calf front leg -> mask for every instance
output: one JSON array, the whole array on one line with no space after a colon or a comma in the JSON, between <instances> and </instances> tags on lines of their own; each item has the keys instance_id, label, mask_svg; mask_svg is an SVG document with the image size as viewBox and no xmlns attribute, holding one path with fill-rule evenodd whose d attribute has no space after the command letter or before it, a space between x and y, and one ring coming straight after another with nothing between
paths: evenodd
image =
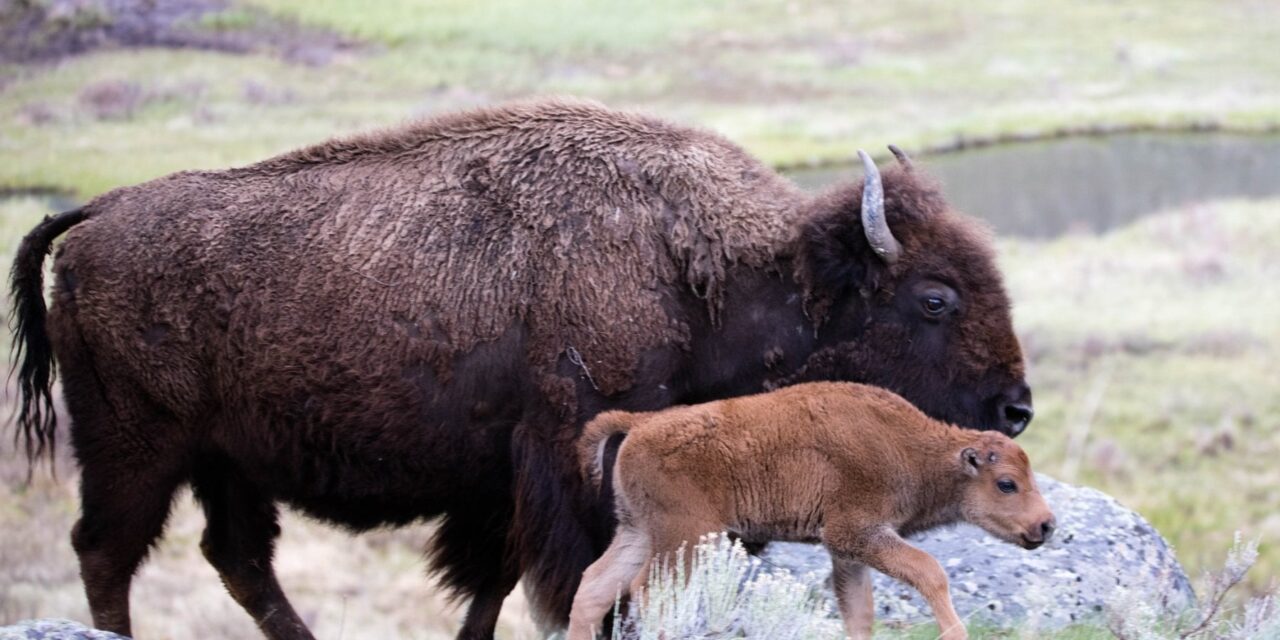
<instances>
[{"instance_id":1,"label":"calf front leg","mask_svg":"<svg viewBox=\"0 0 1280 640\"><path fill-rule=\"evenodd\" d=\"M871 576L867 566L854 558L840 553L832 552L833 570L832 574L834 590L846 632L852 640L869 640L872 636L874 613L873 597Z\"/></svg>"},{"instance_id":2,"label":"calf front leg","mask_svg":"<svg viewBox=\"0 0 1280 640\"><path fill-rule=\"evenodd\" d=\"M890 528L881 526L870 529L830 527L824 534L824 541L833 552L847 554L863 561L869 566L909 585L919 591L932 609L940 630L940 640L967 640L968 636L963 623L955 611L950 597L947 577L940 564L929 554L908 544Z\"/></svg>"}]
</instances>

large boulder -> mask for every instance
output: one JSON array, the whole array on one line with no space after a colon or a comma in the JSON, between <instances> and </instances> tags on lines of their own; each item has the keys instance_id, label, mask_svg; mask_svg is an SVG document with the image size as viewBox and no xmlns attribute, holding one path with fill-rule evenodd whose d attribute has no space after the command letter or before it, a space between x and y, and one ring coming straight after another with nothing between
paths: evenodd
<instances>
[{"instance_id":1,"label":"large boulder","mask_svg":"<svg viewBox=\"0 0 1280 640\"><path fill-rule=\"evenodd\" d=\"M1059 526L1050 542L1033 552L1002 542L969 524L943 528L911 538L911 542L934 556L948 572L954 605L961 617L974 622L982 621L995 626L1030 625L1046 629L1058 628L1099 615L1122 589L1168 611L1181 611L1195 602L1195 595L1183 569L1160 534L1139 515L1100 491L1059 482L1038 474L1040 488L1057 517ZM822 546L792 543L773 543L760 555L766 567L784 568L797 576L811 575L829 593L830 560ZM930 609L915 590L876 572L875 599L878 619L885 622L915 623L932 619Z\"/></svg>"},{"instance_id":2,"label":"large boulder","mask_svg":"<svg viewBox=\"0 0 1280 640\"><path fill-rule=\"evenodd\" d=\"M41 619L21 621L9 626L0 627L0 640L129 640L124 637L114 633L93 629L72 621L63 619Z\"/></svg>"}]
</instances>

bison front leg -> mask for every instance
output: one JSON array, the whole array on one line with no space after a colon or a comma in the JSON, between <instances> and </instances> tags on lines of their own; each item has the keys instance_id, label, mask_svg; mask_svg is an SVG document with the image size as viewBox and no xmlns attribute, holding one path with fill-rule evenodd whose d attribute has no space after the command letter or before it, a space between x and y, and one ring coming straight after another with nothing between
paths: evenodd
<instances>
[{"instance_id":1,"label":"bison front leg","mask_svg":"<svg viewBox=\"0 0 1280 640\"><path fill-rule=\"evenodd\" d=\"M939 625L941 640L967 640L968 636L964 624L956 613L950 597L947 577L939 563L929 554L908 544L894 530L880 526L865 530L855 525L829 525L824 532L824 543L835 553L847 554L886 574L915 588L929 604Z\"/></svg>"},{"instance_id":2,"label":"bison front leg","mask_svg":"<svg viewBox=\"0 0 1280 640\"><path fill-rule=\"evenodd\" d=\"M270 498L223 464L215 461L198 466L192 480L194 492L204 509L207 522L200 546L206 558L218 572L228 592L252 617L265 636L273 640L311 640L313 636L289 603L279 584L273 569L274 542L280 532L275 504Z\"/></svg>"},{"instance_id":3,"label":"bison front leg","mask_svg":"<svg viewBox=\"0 0 1280 640\"><path fill-rule=\"evenodd\" d=\"M860 561L843 554L831 553L833 564L833 585L843 623L851 640L869 640L872 636L874 613L872 582L868 567Z\"/></svg>"},{"instance_id":4,"label":"bison front leg","mask_svg":"<svg viewBox=\"0 0 1280 640\"><path fill-rule=\"evenodd\" d=\"M431 552L441 569L444 582L458 593L470 595L471 599L462 626L457 635L457 640L492 640L504 602L520 578L519 558L512 551L510 541L512 508L505 498L474 496L472 509L457 508L447 513L437 532Z\"/></svg>"},{"instance_id":5,"label":"bison front leg","mask_svg":"<svg viewBox=\"0 0 1280 640\"><path fill-rule=\"evenodd\" d=\"M457 636L457 640L490 640L494 638L497 624L503 603L514 588L519 578L519 572L513 568L506 568L490 583L481 588L474 596L465 615L463 625Z\"/></svg>"}]
</instances>

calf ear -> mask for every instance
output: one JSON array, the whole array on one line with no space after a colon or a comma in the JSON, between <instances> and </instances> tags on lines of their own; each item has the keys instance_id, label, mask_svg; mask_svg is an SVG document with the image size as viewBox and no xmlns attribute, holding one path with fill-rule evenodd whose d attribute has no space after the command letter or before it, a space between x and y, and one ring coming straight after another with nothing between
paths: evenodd
<instances>
[{"instance_id":1,"label":"calf ear","mask_svg":"<svg viewBox=\"0 0 1280 640\"><path fill-rule=\"evenodd\" d=\"M976 449L970 447L962 450L960 457L961 468L967 475L972 476L978 475L982 463L980 455Z\"/></svg>"}]
</instances>

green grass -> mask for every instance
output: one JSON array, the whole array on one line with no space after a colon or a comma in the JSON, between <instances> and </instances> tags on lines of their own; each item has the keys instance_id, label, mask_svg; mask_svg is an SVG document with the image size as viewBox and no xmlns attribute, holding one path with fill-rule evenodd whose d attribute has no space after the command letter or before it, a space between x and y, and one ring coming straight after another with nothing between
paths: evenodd
<instances>
[{"instance_id":1,"label":"green grass","mask_svg":"<svg viewBox=\"0 0 1280 640\"><path fill-rule=\"evenodd\" d=\"M1049 631L1041 630L1036 631L996 629L977 626L967 629L972 640L1114 640L1114 636L1106 629L1100 626L1078 625L1066 629ZM876 632L875 639L880 640L937 640L939 635L935 624L917 626L903 630L881 627Z\"/></svg>"},{"instance_id":2,"label":"green grass","mask_svg":"<svg viewBox=\"0 0 1280 640\"><path fill-rule=\"evenodd\" d=\"M540 56L578 56L591 53L627 52L657 47L701 27L709 27L733 10L725 0L692 4L675 0L659 0L642 3L611 0L544 0L534 3L511 0L472 2L468 0L398 0L368 4L354 3L344 0L247 0L247 4L314 26L326 27L366 40L391 45L449 47L455 50L508 50Z\"/></svg>"},{"instance_id":3,"label":"green grass","mask_svg":"<svg viewBox=\"0 0 1280 640\"><path fill-rule=\"evenodd\" d=\"M29 66L0 65L0 170L0 187L59 186L86 196L181 169L236 165L341 133L394 124L418 115L531 95L576 94L719 129L774 164L797 164L848 158L857 147L882 148L887 141L916 149L951 144L954 140L1033 135L1081 125L1184 127L1206 122L1249 131L1280 125L1280 57L1266 54L1280 37L1280 4L1248 2L1037 3L984 0L957 5L929 2L700 3L557 0L536 3L391 0L375 3L287 0L244 0L240 6L201 21L209 28L233 29L251 24L256 11L339 32L366 43L352 52L339 52L327 66L309 68L268 56L151 49L94 53L53 64ZM113 80L135 81L150 93L180 84L205 86L203 97L150 101L129 120L96 121L77 97L86 85ZM247 82L290 93L289 102L264 105L245 96ZM58 115L52 124L31 124L32 104Z\"/></svg>"},{"instance_id":4,"label":"green grass","mask_svg":"<svg viewBox=\"0 0 1280 640\"><path fill-rule=\"evenodd\" d=\"M1029 355L1038 417L1022 440L1040 469L1064 479L1097 487L1142 513L1171 541L1192 576L1219 563L1235 529L1262 538L1261 556L1247 588L1257 593L1280 574L1280 518L1275 515L1274 488L1280 484L1280 367L1280 298L1270 293L1280 272L1280 201L1223 202L1155 217L1099 238L1080 236L1045 242L1003 241L1003 262L1015 304L1015 321Z\"/></svg>"}]
</instances>

